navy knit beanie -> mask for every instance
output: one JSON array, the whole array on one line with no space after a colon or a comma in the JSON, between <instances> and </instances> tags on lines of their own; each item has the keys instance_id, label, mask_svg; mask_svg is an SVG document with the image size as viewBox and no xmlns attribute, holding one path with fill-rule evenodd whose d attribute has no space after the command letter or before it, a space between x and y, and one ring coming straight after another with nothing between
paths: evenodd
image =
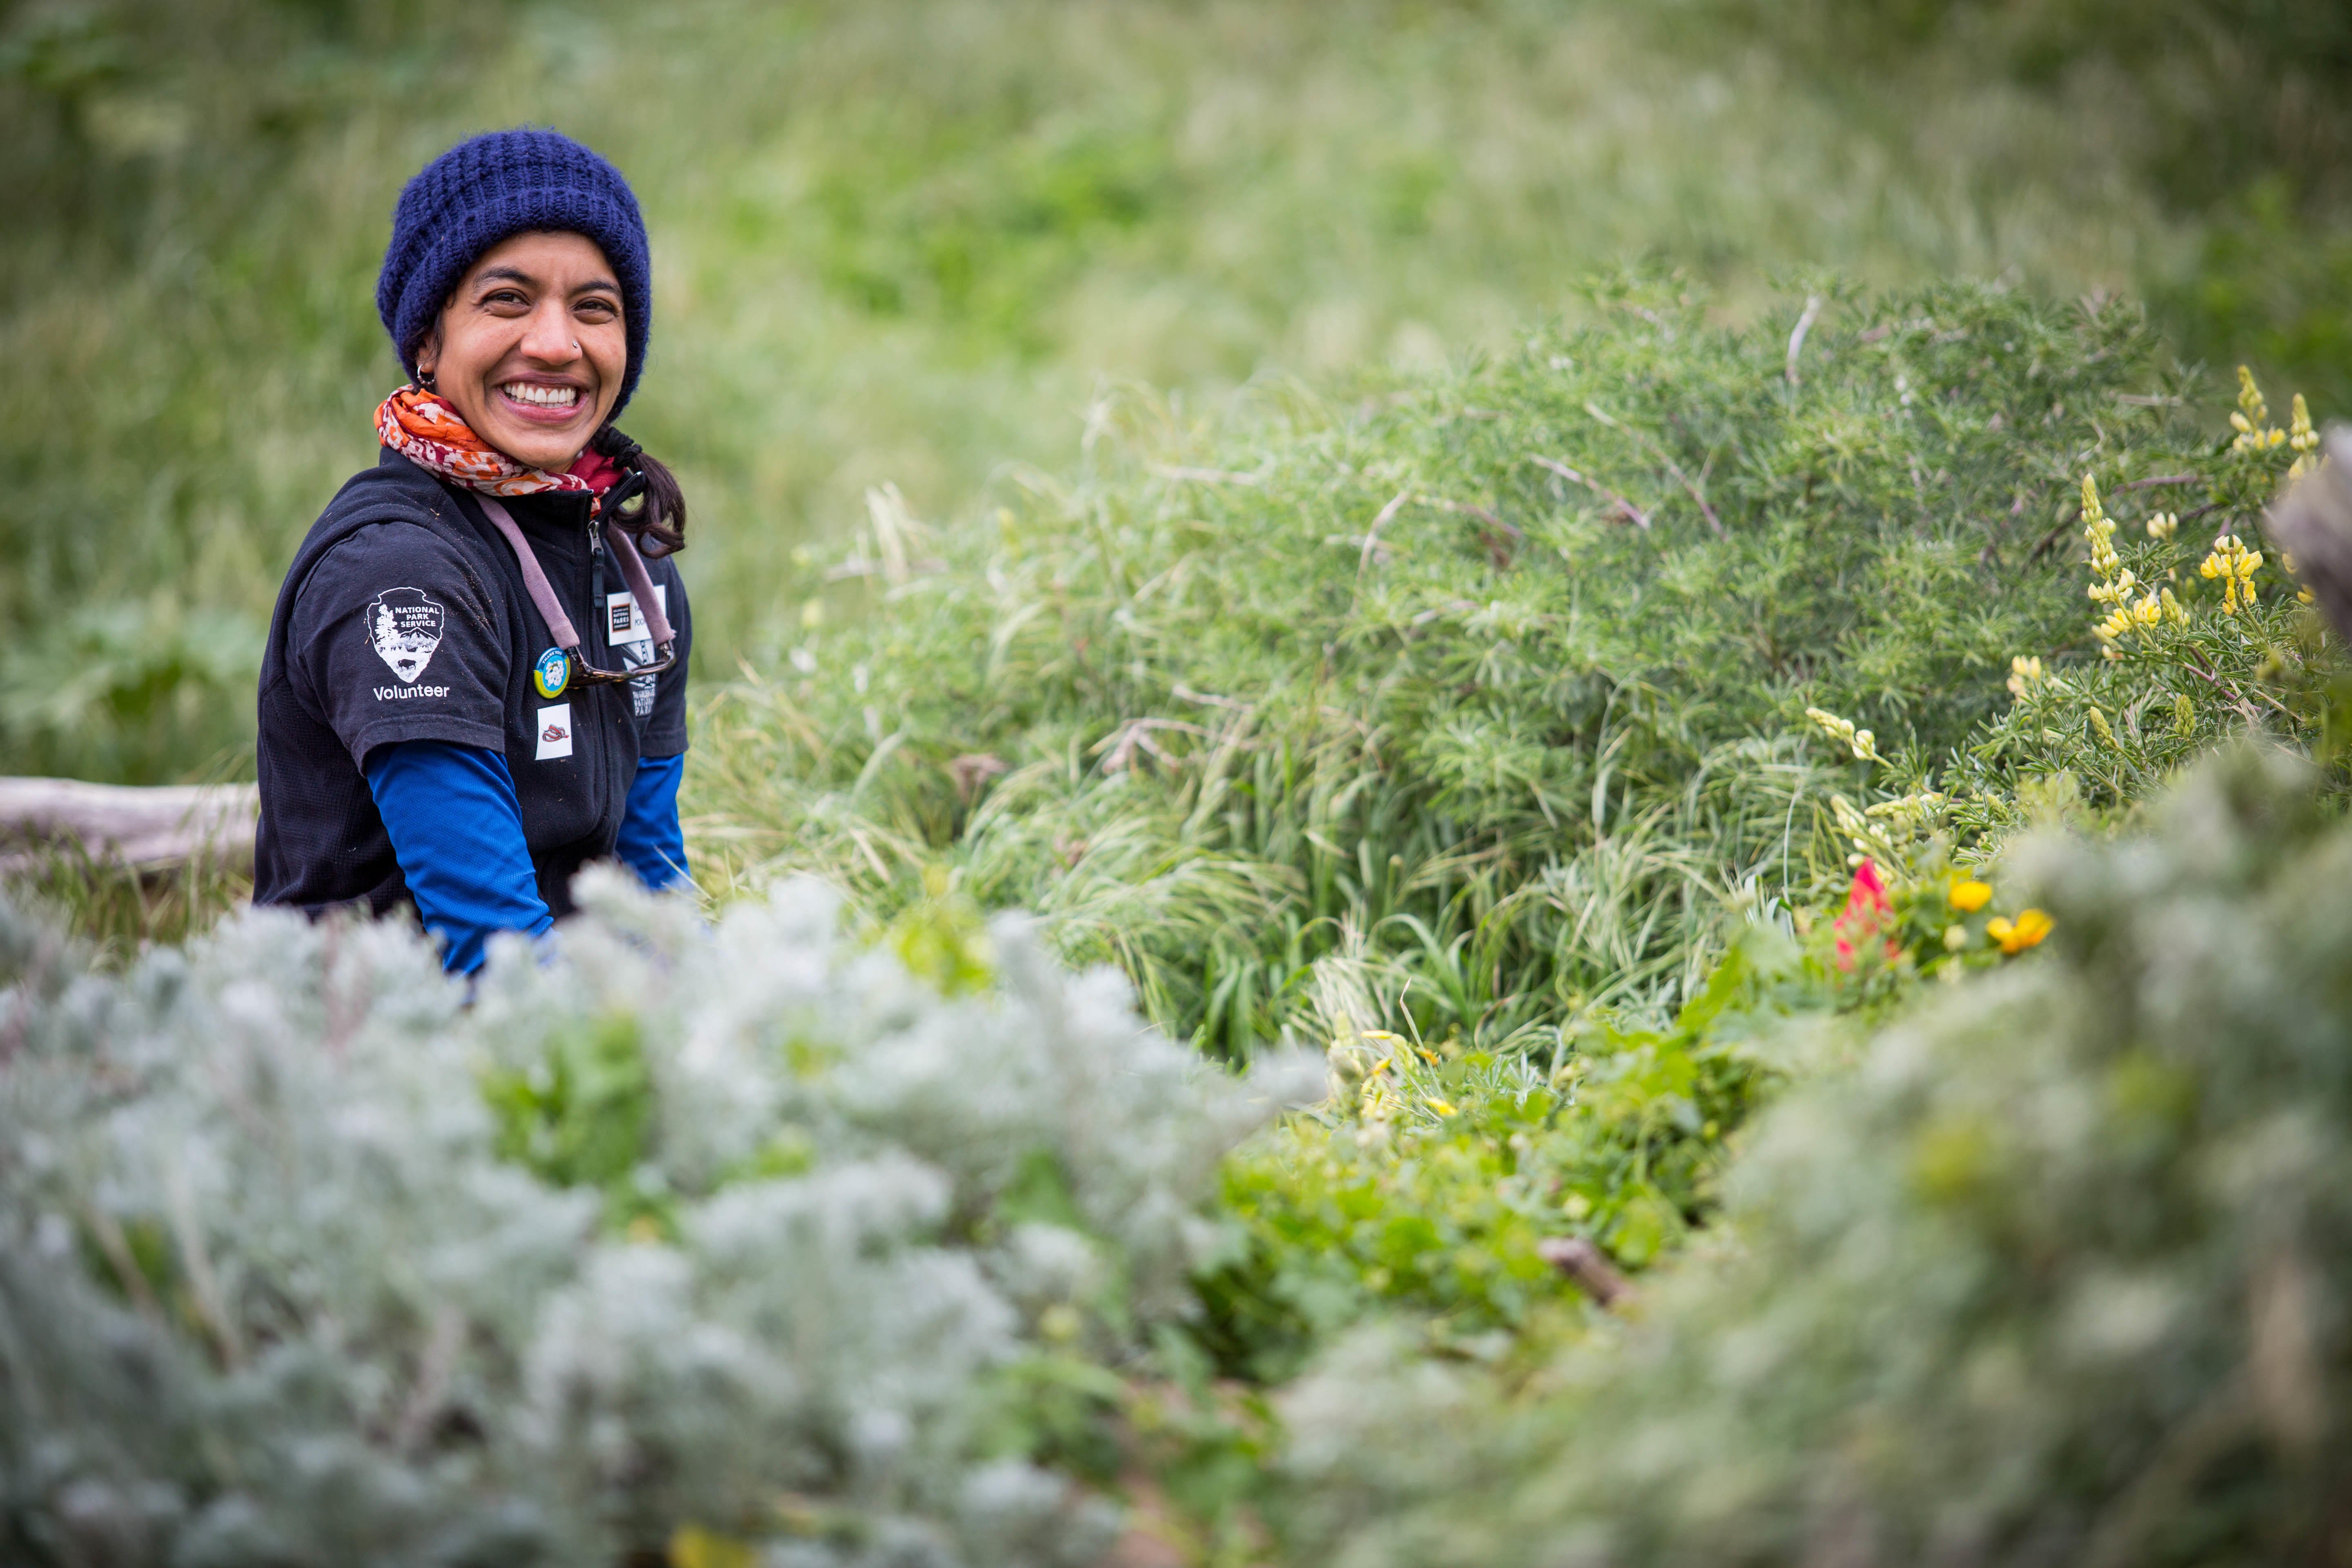
<instances>
[{"instance_id":1,"label":"navy knit beanie","mask_svg":"<svg viewBox=\"0 0 2352 1568\"><path fill-rule=\"evenodd\" d=\"M559 132L521 128L476 136L437 157L407 184L398 201L377 290L378 310L404 367L409 369L452 289L484 253L515 234L531 231L575 231L597 243L613 268L623 297L627 363L614 414L626 405L637 384L648 339L652 301L647 239L637 202L621 174L597 153Z\"/></svg>"}]
</instances>

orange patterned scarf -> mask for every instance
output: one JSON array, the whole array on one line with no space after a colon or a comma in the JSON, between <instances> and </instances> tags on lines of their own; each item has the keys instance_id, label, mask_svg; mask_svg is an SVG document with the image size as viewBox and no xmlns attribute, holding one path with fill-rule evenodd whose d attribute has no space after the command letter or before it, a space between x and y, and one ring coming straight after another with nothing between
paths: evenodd
<instances>
[{"instance_id":1,"label":"orange patterned scarf","mask_svg":"<svg viewBox=\"0 0 2352 1568\"><path fill-rule=\"evenodd\" d=\"M618 465L591 448L562 474L528 467L481 440L450 403L436 394L409 384L391 394L377 409L376 428L382 442L442 479L494 496L507 497L554 491L586 493L592 497L592 512L601 509L601 496L622 474Z\"/></svg>"}]
</instances>

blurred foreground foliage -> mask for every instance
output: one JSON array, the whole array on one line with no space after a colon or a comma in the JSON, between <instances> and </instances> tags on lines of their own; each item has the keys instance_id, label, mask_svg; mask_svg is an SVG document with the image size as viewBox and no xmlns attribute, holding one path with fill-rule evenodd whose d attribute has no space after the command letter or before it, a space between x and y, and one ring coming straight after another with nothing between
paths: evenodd
<instances>
[{"instance_id":1,"label":"blurred foreground foliage","mask_svg":"<svg viewBox=\"0 0 2352 1568\"><path fill-rule=\"evenodd\" d=\"M1508 352L1524 321L1591 310L1578 280L1634 257L1683 267L1735 321L1778 309L1777 280L1829 266L1878 287L1996 275L2050 298L2131 289L2190 354L2272 367L2331 406L2347 405L2341 7L2050 3L1939 6L1369 0L1318 5L896 0L881 5L459 5L446 0L14 0L0 8L0 740L13 768L149 782L247 765L254 648L292 544L341 479L370 459L368 413L394 374L370 306L386 215L402 179L464 132L529 119L582 133L628 169L645 199L663 273L655 361L628 426L680 466L703 521L688 556L706 677L789 649L827 553L889 483L912 516L985 527L980 489L1008 462L1066 463L1073 417L1103 375L1172 387L1186 408L1252 377Z\"/></svg>"},{"instance_id":2,"label":"blurred foreground foliage","mask_svg":"<svg viewBox=\"0 0 2352 1568\"><path fill-rule=\"evenodd\" d=\"M2155 1564L2339 1560L2346 1549L2352 1372L2347 1121L2352 1120L2352 1002L2343 981L2352 952L2352 838L2297 761L2251 746L2200 766L2118 842L2040 835L2011 851L2014 872L2055 921L2043 953L1956 988L1931 987L1870 1037L1820 1043L1853 1064L1790 1092L1753 1131L1727 1174L1727 1243L1657 1280L1630 1323L1549 1365L1541 1396L1505 1409L1489 1388L1366 1335L1289 1393L1297 1560L1349 1565L1807 1562L1829 1549L1856 1564L1943 1560Z\"/></svg>"},{"instance_id":3,"label":"blurred foreground foliage","mask_svg":"<svg viewBox=\"0 0 2352 1568\"><path fill-rule=\"evenodd\" d=\"M883 950L844 939L835 896L801 882L706 928L683 901L656 902L610 873L583 882L594 916L570 925L555 963L504 941L475 997L444 982L428 944L400 926L253 910L106 977L51 930L0 901L0 1557L59 1565L610 1563L769 1543L793 1563L1093 1563L1118 1531L1102 1464L1088 1468L1084 1415L1190 1310L1189 1272L1207 1255L1217 1158L1318 1074L1232 1079L1138 1025L1118 976L1055 972L1012 921L982 934L993 960L986 987L950 996Z\"/></svg>"}]
</instances>

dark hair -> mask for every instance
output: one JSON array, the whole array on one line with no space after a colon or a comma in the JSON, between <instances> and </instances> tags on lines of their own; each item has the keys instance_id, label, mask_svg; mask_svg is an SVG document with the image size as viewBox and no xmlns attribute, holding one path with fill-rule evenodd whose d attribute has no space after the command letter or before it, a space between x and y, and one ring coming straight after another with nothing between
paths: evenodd
<instances>
[{"instance_id":1,"label":"dark hair","mask_svg":"<svg viewBox=\"0 0 2352 1568\"><path fill-rule=\"evenodd\" d=\"M647 504L641 520L622 522L647 555L655 557L676 553L686 547L687 506L679 484L670 469L609 423L591 440L591 449L645 478Z\"/></svg>"}]
</instances>

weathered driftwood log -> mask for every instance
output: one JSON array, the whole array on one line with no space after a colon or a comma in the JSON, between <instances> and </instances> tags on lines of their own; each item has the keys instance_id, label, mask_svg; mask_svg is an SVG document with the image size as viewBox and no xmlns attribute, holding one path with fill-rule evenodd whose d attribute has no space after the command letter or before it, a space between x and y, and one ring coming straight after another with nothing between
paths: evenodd
<instances>
[{"instance_id":1,"label":"weathered driftwood log","mask_svg":"<svg viewBox=\"0 0 2352 1568\"><path fill-rule=\"evenodd\" d=\"M57 847L77 844L93 858L111 860L142 869L163 869L204 855L224 864L241 865L250 862L258 800L254 785L133 787L38 777L0 777L0 872L22 869Z\"/></svg>"}]
</instances>

